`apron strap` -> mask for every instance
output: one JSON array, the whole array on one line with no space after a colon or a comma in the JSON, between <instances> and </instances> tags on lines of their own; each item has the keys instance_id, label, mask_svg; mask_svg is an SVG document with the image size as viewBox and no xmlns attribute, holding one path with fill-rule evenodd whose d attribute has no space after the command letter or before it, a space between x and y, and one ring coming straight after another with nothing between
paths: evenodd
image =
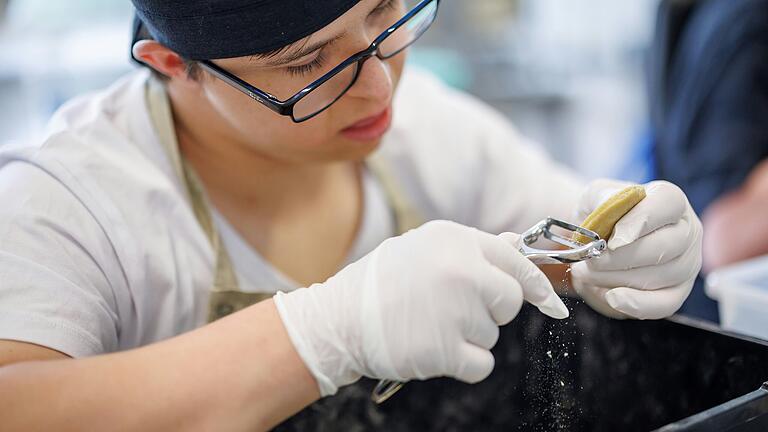
<instances>
[{"instance_id":1,"label":"apron strap","mask_svg":"<svg viewBox=\"0 0 768 432\"><path fill-rule=\"evenodd\" d=\"M147 97L149 113L162 144L174 168L176 176L183 181L188 198L196 218L211 244L215 258L214 280L209 299L208 323L273 296L269 293L253 293L241 291L232 263L211 216L210 207L201 182L190 165L184 160L179 151L177 138L174 130L171 109L163 84L154 78L150 78L147 85Z\"/></svg>"},{"instance_id":2,"label":"apron strap","mask_svg":"<svg viewBox=\"0 0 768 432\"><path fill-rule=\"evenodd\" d=\"M401 235L410 230L421 226L425 221L423 217L412 205L392 169L388 161L382 156L381 152L377 152L367 158L366 164L382 186L395 222L396 235Z\"/></svg>"}]
</instances>

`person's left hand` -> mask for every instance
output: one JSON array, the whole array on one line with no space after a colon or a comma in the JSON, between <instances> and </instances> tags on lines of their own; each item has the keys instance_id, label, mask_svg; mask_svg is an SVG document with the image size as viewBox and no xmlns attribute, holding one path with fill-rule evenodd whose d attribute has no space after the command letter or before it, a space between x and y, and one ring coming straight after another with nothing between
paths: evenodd
<instances>
[{"instance_id":1,"label":"person's left hand","mask_svg":"<svg viewBox=\"0 0 768 432\"><path fill-rule=\"evenodd\" d=\"M666 181L655 181L645 185L646 197L617 223L608 243L608 247L600 257L572 265L572 278L574 289L589 305L602 314L616 318L659 319L672 315L679 309L689 294L701 267L702 259L702 225L683 192L676 186ZM598 180L591 183L580 199L576 217L582 221L605 200L630 184L609 180Z\"/></svg>"}]
</instances>

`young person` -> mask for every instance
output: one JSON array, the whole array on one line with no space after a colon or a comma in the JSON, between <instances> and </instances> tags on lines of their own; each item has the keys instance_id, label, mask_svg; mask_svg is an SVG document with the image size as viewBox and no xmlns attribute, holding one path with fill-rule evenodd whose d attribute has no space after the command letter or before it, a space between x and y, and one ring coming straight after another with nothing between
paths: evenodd
<instances>
[{"instance_id":1,"label":"young person","mask_svg":"<svg viewBox=\"0 0 768 432\"><path fill-rule=\"evenodd\" d=\"M587 184L525 143L503 118L479 102L403 67L407 47L426 31L437 15L439 1L368 0L182 1L134 0L139 21L152 39L136 40L132 54L154 71L135 72L105 91L71 101L55 115L46 141L2 152L0 169L0 363L0 417L9 429L103 429L148 430L188 429L248 430L269 428L316 400L364 376L402 380L449 376L471 383L490 374L499 327L513 320L524 299L556 319L569 315L545 274L518 252L519 232L546 216L580 220L622 184L606 180ZM686 298L701 261L701 227L681 191L667 182L647 184L648 197L619 223L601 259L573 266L572 283L583 298L602 313L621 318L660 318L672 314Z\"/></svg>"}]
</instances>

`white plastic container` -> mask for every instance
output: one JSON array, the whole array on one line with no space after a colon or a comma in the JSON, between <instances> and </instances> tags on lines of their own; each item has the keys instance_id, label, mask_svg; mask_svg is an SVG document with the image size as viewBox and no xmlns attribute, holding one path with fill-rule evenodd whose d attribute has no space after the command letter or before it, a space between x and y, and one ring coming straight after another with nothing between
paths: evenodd
<instances>
[{"instance_id":1,"label":"white plastic container","mask_svg":"<svg viewBox=\"0 0 768 432\"><path fill-rule=\"evenodd\" d=\"M725 267L713 272L706 278L706 294L719 302L719 309L721 324L724 329L768 340L768 255Z\"/></svg>"}]
</instances>

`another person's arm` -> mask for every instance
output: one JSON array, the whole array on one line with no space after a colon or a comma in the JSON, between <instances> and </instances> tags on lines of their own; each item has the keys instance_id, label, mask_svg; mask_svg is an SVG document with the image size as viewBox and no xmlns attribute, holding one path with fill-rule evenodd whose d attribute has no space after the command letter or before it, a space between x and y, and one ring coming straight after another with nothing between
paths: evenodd
<instances>
[{"instance_id":1,"label":"another person's arm","mask_svg":"<svg viewBox=\"0 0 768 432\"><path fill-rule=\"evenodd\" d=\"M704 244L704 270L708 272L722 266L768 253L768 224L765 220L768 210L768 159L757 166L751 173L744 185L738 189L720 198L708 207L702 218L705 229Z\"/></svg>"}]
</instances>

